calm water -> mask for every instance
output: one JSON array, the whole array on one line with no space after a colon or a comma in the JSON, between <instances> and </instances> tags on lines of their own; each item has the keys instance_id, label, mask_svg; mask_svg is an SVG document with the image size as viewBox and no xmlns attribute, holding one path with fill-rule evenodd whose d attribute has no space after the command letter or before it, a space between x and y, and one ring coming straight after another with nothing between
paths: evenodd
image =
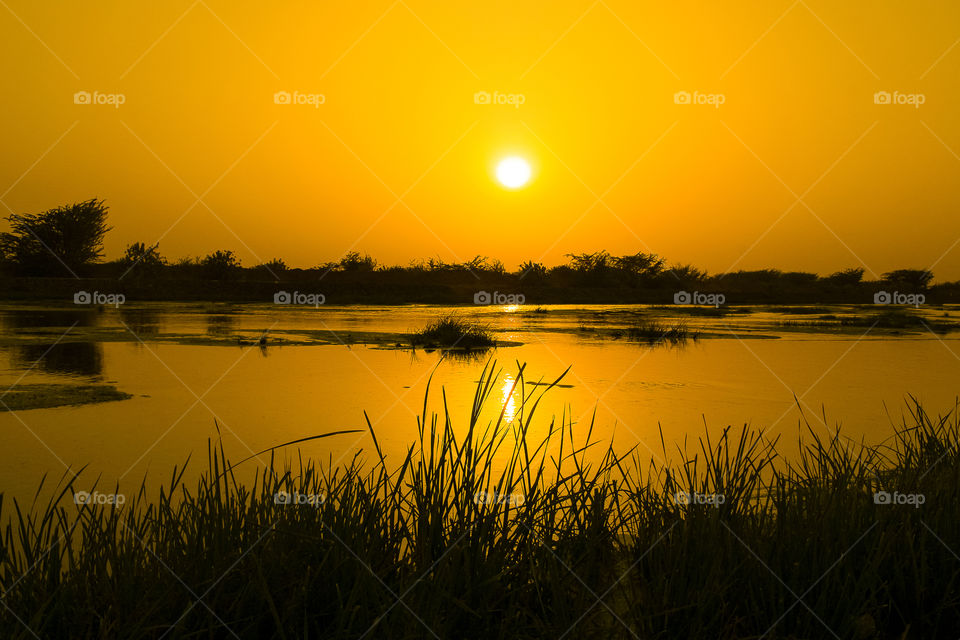
<instances>
[{"instance_id":1,"label":"calm water","mask_svg":"<svg viewBox=\"0 0 960 640\"><path fill-rule=\"evenodd\" d=\"M4 446L0 491L17 496L31 496L45 472L56 480L67 467L89 466L84 478L102 477L100 487L137 484L145 477L165 478L192 453L194 471L205 465L207 438L216 437L215 419L221 427L228 456L235 460L292 439L340 429L365 428L363 410L369 415L388 458L398 461L414 439L427 381L435 367L430 407L439 411L442 385L458 427L466 424L475 384L486 361L439 360L439 354L351 344L365 332L409 332L452 310L433 306L374 308L294 308L159 304L118 310L7 308L0 311L0 338L8 338L0 351L0 383L109 382L135 397L127 401L0 414ZM825 434L841 423L846 436L875 443L891 437L891 419L899 421L907 393L917 396L932 413L952 409L960 386L960 334L892 336L873 333L810 333L778 329L775 322L817 317L768 313L734 313L718 318L689 317L689 326L709 331L734 328L739 337L707 338L678 347L655 347L598 336L595 329L617 327L638 307L550 307L546 314L499 307L456 309L491 324L499 339L525 343L492 352L502 370L495 401L504 402L516 375L517 363L526 363L526 380L552 381L572 364L563 388L552 389L540 407L532 436L537 438L547 430L551 416L569 415L583 435L595 411L594 438L623 450L638 444L642 457L661 456L660 428L675 460L674 443L747 422L783 439L782 451L789 456L800 430L796 394L812 427ZM373 451L365 432L303 445L302 454L344 463L361 447ZM258 348L236 344L236 335L255 337L268 327L273 335L294 339L310 331L342 344ZM30 335L33 339L10 345L12 337ZM509 418L519 403L519 396L506 407ZM820 420L821 406L827 409L826 425ZM55 343L72 326L67 339Z\"/></svg>"}]
</instances>

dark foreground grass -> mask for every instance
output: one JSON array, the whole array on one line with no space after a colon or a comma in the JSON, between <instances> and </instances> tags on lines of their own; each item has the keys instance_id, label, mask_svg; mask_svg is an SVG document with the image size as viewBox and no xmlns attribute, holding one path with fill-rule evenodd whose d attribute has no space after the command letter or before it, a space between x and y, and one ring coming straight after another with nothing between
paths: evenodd
<instances>
[{"instance_id":1,"label":"dark foreground grass","mask_svg":"<svg viewBox=\"0 0 960 640\"><path fill-rule=\"evenodd\" d=\"M648 462L651 452L634 450L619 454L592 441L592 425L572 429L568 421L537 418L536 406L552 384L528 395L521 366L513 391L520 400L520 417L508 425L498 404L500 374L492 363L482 373L470 415L460 422L446 412L430 413L430 386L418 421L419 437L403 460L384 460L372 428L369 461L359 455L341 466L300 460L295 469L269 461L250 487L242 484L220 445L210 445L206 471L187 487L179 467L159 495L128 495L124 506L74 505L73 492L92 489L77 476L66 477L51 501L25 506L0 501L2 520L0 636L16 638L628 638L956 638L960 632L960 453L956 412L934 419L917 403L886 446L865 448L839 436L821 437L810 427L799 457L789 464L777 457L776 446L755 429L730 430L683 451L663 446L663 461ZM882 490L894 497L923 494L923 505L877 504L873 493ZM526 435L538 426L549 435L540 442Z\"/></svg>"}]
</instances>

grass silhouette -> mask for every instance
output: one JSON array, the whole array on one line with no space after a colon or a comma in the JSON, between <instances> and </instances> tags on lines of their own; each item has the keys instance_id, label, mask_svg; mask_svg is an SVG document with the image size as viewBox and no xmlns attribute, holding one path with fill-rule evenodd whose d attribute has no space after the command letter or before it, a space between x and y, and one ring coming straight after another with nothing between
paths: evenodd
<instances>
[{"instance_id":1,"label":"grass silhouette","mask_svg":"<svg viewBox=\"0 0 960 640\"><path fill-rule=\"evenodd\" d=\"M508 421L498 398L502 371L491 361L483 369L469 415L455 420L444 397L436 411L429 381L415 439L402 459L388 460L368 419L371 451L338 466L299 458L297 466L276 459L277 446L251 483L244 483L219 442L209 442L206 470L189 487L179 466L155 496L142 487L121 506L73 503L69 496L87 487L78 473L64 476L49 500L27 505L1 500L0 625L6 637L116 637L531 638L575 636L605 638L847 638L954 637L960 623L960 518L960 433L956 411L935 419L913 398L905 421L882 446L868 446L806 426L798 458L780 459L776 443L756 428L731 429L674 450L662 443L658 462L636 448L620 453L592 439L593 425L537 415L538 404L564 377L527 389L524 365L515 372L516 419ZM896 495L924 495L920 506L901 504Z\"/></svg>"}]
</instances>

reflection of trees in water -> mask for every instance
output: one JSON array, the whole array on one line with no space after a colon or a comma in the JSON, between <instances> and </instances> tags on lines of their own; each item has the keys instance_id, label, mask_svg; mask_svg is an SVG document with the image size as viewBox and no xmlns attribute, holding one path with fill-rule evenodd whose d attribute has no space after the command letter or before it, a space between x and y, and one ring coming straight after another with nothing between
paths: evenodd
<instances>
[{"instance_id":1,"label":"reflection of trees in water","mask_svg":"<svg viewBox=\"0 0 960 640\"><path fill-rule=\"evenodd\" d=\"M210 314L206 316L207 328L207 334L214 336L225 336L234 333L236 328L236 318L234 315L220 314Z\"/></svg>"},{"instance_id":2,"label":"reflection of trees in water","mask_svg":"<svg viewBox=\"0 0 960 640\"><path fill-rule=\"evenodd\" d=\"M150 308L138 308L126 309L121 307L119 311L121 320L133 333L142 338L155 336L160 333L162 312L156 309Z\"/></svg>"},{"instance_id":3,"label":"reflection of trees in water","mask_svg":"<svg viewBox=\"0 0 960 640\"><path fill-rule=\"evenodd\" d=\"M31 367L36 363L37 368L48 373L57 374L89 376L101 376L103 369L103 354L102 347L99 343L87 342L63 342L52 345L48 344L32 344L15 346L13 352L13 363L16 367L25 369Z\"/></svg>"},{"instance_id":4,"label":"reflection of trees in water","mask_svg":"<svg viewBox=\"0 0 960 640\"><path fill-rule=\"evenodd\" d=\"M0 315L4 328L12 330L48 327L62 327L64 331L74 325L78 327L91 327L96 325L98 321L99 310L94 307L79 307L75 308L59 309L21 310L9 310Z\"/></svg>"}]
</instances>

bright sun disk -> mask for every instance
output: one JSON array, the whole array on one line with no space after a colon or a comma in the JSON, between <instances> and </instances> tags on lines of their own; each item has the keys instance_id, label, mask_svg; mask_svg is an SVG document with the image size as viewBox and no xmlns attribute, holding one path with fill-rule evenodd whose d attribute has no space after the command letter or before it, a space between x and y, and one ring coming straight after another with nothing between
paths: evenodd
<instances>
[{"instance_id":1,"label":"bright sun disk","mask_svg":"<svg viewBox=\"0 0 960 640\"><path fill-rule=\"evenodd\" d=\"M530 166L524 158L517 157L509 157L502 160L498 165L496 171L497 178L504 187L515 189L523 186L529 181L531 174Z\"/></svg>"}]
</instances>

